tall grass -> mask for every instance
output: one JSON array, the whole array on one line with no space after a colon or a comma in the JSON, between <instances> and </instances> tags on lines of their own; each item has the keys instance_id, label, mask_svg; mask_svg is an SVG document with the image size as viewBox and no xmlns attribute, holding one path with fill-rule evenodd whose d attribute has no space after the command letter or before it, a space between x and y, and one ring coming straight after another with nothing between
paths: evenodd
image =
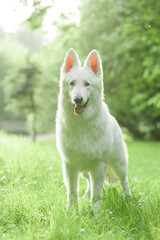
<instances>
[{"instance_id":1,"label":"tall grass","mask_svg":"<svg viewBox=\"0 0 160 240\"><path fill-rule=\"evenodd\" d=\"M102 207L97 215L93 215L92 208L89 199L80 198L85 190L86 183L82 179L81 186L78 212L75 208L70 212L66 212L66 192L63 181L61 165L61 161L55 146L55 141L49 141L34 143L29 142L20 137L10 136L0 132L0 185L1 189L0 202L0 239L21 240L49 240L78 239L91 240L104 239L111 240L132 239L155 240L160 239L160 197L159 188L160 184L159 171L160 143L156 142L148 142L132 141L127 143L130 157L128 174L133 197L130 199L125 199L119 186L111 188L104 185Z\"/></svg>"}]
</instances>

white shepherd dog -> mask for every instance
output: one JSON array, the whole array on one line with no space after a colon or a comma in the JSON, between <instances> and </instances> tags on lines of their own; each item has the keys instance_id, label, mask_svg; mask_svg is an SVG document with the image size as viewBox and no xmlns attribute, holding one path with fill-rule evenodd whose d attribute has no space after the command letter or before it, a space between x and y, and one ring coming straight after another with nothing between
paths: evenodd
<instances>
[{"instance_id":1,"label":"white shepherd dog","mask_svg":"<svg viewBox=\"0 0 160 240\"><path fill-rule=\"evenodd\" d=\"M94 206L94 210L97 211L101 205L102 189L105 180L112 185L119 179L125 194L130 196L131 194L129 187L127 175L127 167L128 157L126 145L123 139L121 130L115 118L110 114L107 106L103 100L103 76L101 58L96 50L92 50L89 54L85 62L83 67L82 67L78 56L74 49L70 49L65 58L61 70L60 89L56 122L56 136L58 149L63 162L63 170L64 180L67 190L69 209L73 204L77 204L78 175L80 174L87 179L88 185L86 193L91 194L91 200Z\"/></svg>"}]
</instances>

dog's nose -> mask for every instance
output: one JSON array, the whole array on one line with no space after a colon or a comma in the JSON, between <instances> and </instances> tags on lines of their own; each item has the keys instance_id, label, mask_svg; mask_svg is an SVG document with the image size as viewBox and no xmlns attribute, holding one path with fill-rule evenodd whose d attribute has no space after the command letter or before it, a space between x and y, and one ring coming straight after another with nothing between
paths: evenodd
<instances>
[{"instance_id":1,"label":"dog's nose","mask_svg":"<svg viewBox=\"0 0 160 240\"><path fill-rule=\"evenodd\" d=\"M78 96L74 98L75 103L79 104L82 103L83 99L83 97L79 96Z\"/></svg>"}]
</instances>

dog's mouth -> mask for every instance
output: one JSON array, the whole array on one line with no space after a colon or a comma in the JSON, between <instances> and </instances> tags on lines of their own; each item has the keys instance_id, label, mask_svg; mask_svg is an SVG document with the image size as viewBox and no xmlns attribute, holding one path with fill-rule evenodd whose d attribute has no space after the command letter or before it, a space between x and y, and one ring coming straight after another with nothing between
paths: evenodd
<instances>
[{"instance_id":1,"label":"dog's mouth","mask_svg":"<svg viewBox=\"0 0 160 240\"><path fill-rule=\"evenodd\" d=\"M88 99L86 103L83 105L74 104L74 113L77 115L79 115L83 113L85 108L86 108L86 107L88 103L89 99Z\"/></svg>"}]
</instances>

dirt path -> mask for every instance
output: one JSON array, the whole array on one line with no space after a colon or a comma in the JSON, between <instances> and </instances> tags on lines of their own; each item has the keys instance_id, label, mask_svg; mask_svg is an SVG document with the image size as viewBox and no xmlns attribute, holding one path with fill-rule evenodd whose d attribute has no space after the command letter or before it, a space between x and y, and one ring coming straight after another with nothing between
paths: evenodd
<instances>
[{"instance_id":1,"label":"dirt path","mask_svg":"<svg viewBox=\"0 0 160 240\"><path fill-rule=\"evenodd\" d=\"M53 133L49 134L37 135L36 140L38 141L53 140L56 138L55 133ZM32 137L29 135L26 136L25 134L24 138L25 140L32 141Z\"/></svg>"}]
</instances>

